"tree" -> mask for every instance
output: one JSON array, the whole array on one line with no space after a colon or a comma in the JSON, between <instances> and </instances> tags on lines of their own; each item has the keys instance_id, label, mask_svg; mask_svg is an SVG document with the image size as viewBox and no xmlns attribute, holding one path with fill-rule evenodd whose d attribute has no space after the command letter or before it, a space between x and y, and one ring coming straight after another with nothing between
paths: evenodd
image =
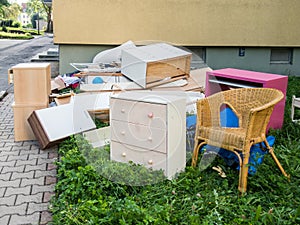
<instances>
[{"instance_id":1,"label":"tree","mask_svg":"<svg viewBox=\"0 0 300 225\"><path fill-rule=\"evenodd\" d=\"M48 32L52 32L52 16L51 18L52 12L52 3L49 4L44 2L43 0L29 0L29 2L27 4L27 12L31 17L35 17L44 18L47 22L47 27L46 31ZM34 23L33 24L34 26Z\"/></svg>"},{"instance_id":2,"label":"tree","mask_svg":"<svg viewBox=\"0 0 300 225\"><path fill-rule=\"evenodd\" d=\"M42 3L43 1L43 6L45 11L47 15L47 30L45 31L49 32L53 32L52 19L52 3L50 4L46 4L43 0Z\"/></svg>"},{"instance_id":3,"label":"tree","mask_svg":"<svg viewBox=\"0 0 300 225\"><path fill-rule=\"evenodd\" d=\"M7 7L6 16L7 19L17 20L17 19L21 12L21 6L19 4L15 3L12 4Z\"/></svg>"},{"instance_id":4,"label":"tree","mask_svg":"<svg viewBox=\"0 0 300 225\"><path fill-rule=\"evenodd\" d=\"M32 17L36 16L38 21L42 17L46 16L45 15L45 10L43 4L41 0L29 0L27 4L27 13ZM40 30L39 23L40 22L38 22L37 26L38 30L38 34Z\"/></svg>"},{"instance_id":5,"label":"tree","mask_svg":"<svg viewBox=\"0 0 300 225\"><path fill-rule=\"evenodd\" d=\"M9 4L7 0L0 0L0 19L5 17L6 8Z\"/></svg>"},{"instance_id":6,"label":"tree","mask_svg":"<svg viewBox=\"0 0 300 225\"><path fill-rule=\"evenodd\" d=\"M16 3L10 4L6 1L8 0L0 0L0 18L4 19L17 20L17 18L21 12L21 6Z\"/></svg>"}]
</instances>

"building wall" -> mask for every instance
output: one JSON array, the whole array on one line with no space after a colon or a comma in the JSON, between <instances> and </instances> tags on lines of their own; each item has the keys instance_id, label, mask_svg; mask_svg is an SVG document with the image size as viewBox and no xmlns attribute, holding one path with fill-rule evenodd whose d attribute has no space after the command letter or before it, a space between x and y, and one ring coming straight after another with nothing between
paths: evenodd
<instances>
[{"instance_id":1,"label":"building wall","mask_svg":"<svg viewBox=\"0 0 300 225\"><path fill-rule=\"evenodd\" d=\"M184 0L116 0L112 1L106 0L54 0L53 3L55 43L62 44L120 44L129 40L136 42L148 40L163 41L179 45L200 46L300 46L300 29L294 29L299 27L300 16L299 12L300 4L299 0Z\"/></svg>"},{"instance_id":2,"label":"building wall","mask_svg":"<svg viewBox=\"0 0 300 225\"><path fill-rule=\"evenodd\" d=\"M69 64L71 63L91 63L93 59L98 53L102 51L116 46L90 45L65 45L61 44L60 46L59 44L59 58L60 56L59 65L59 71L61 74L74 72L76 69Z\"/></svg>"},{"instance_id":3,"label":"building wall","mask_svg":"<svg viewBox=\"0 0 300 225\"><path fill-rule=\"evenodd\" d=\"M256 48L258 47L245 48L245 56L239 56L239 47L212 47L206 49L206 62L210 67L214 69L229 68L234 68L250 70L264 72L286 75L291 75L300 76L300 48L293 48L293 54L292 63L271 63L270 60L271 48Z\"/></svg>"},{"instance_id":4,"label":"building wall","mask_svg":"<svg viewBox=\"0 0 300 225\"><path fill-rule=\"evenodd\" d=\"M300 6L300 0L230 0L153 0L149 1L131 0L117 0L113 1L103 0L53 0L54 42L60 45L60 73L72 72L73 68L69 64L73 62L91 62L94 56L100 51L123 43L130 40L138 44L143 44L151 42L166 42L176 45L205 47L206 51L205 63L213 69L231 67L283 74L300 74L300 58L299 54L300 44L300 31L299 27L300 17L298 10ZM271 47L290 47L294 49L292 64L270 64L270 51ZM238 57L238 46L245 47L245 57Z\"/></svg>"},{"instance_id":5,"label":"building wall","mask_svg":"<svg viewBox=\"0 0 300 225\"><path fill-rule=\"evenodd\" d=\"M239 47L205 47L207 48L198 47L200 51L197 51L197 47L192 47L193 57L193 66L198 67L197 63L204 64L199 59L201 56L206 64L213 69L230 68L234 68L279 74L300 76L300 48L293 48L293 55L292 64L285 63L275 64L270 63L270 56L271 48L266 47L264 48L251 47L245 48L245 54L243 57L239 56ZM96 55L100 52L116 46L92 45L60 45L60 63L59 61L60 74L74 72L75 68L70 65L70 63L91 63ZM205 49L205 56L198 53L203 51L202 49ZM189 51L190 46L185 49Z\"/></svg>"},{"instance_id":6,"label":"building wall","mask_svg":"<svg viewBox=\"0 0 300 225\"><path fill-rule=\"evenodd\" d=\"M22 26L26 26L31 23L31 21L28 15L29 14L22 12L24 13L22 13L18 16L18 20L21 24Z\"/></svg>"}]
</instances>

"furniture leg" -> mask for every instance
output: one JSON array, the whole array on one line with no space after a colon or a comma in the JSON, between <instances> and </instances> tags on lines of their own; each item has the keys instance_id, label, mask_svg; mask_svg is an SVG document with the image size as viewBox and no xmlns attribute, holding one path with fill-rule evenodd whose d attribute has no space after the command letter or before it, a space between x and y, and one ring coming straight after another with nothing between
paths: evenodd
<instances>
[{"instance_id":1,"label":"furniture leg","mask_svg":"<svg viewBox=\"0 0 300 225\"><path fill-rule=\"evenodd\" d=\"M196 167L197 162L198 158L199 151L200 147L204 145L205 144L207 143L203 142L199 143L198 139L197 142L195 139L195 143L194 147L195 146L193 151L192 162L192 166L195 167Z\"/></svg>"},{"instance_id":2,"label":"furniture leg","mask_svg":"<svg viewBox=\"0 0 300 225\"><path fill-rule=\"evenodd\" d=\"M270 147L267 141L264 141L264 142L266 146L269 151L269 152L271 155L276 164L284 176L289 178L290 177L285 171L277 158L272 147Z\"/></svg>"},{"instance_id":3,"label":"furniture leg","mask_svg":"<svg viewBox=\"0 0 300 225\"><path fill-rule=\"evenodd\" d=\"M292 102L291 111L291 118L293 122L294 120L294 106L295 108L294 103L295 99L294 101L295 97L293 94L292 98Z\"/></svg>"},{"instance_id":4,"label":"furniture leg","mask_svg":"<svg viewBox=\"0 0 300 225\"><path fill-rule=\"evenodd\" d=\"M251 145L249 144L247 144L245 148L245 152L243 153L242 166L240 169L239 186L238 188L241 193L245 193L247 189L247 185L248 169L248 165L250 153L250 149Z\"/></svg>"}]
</instances>

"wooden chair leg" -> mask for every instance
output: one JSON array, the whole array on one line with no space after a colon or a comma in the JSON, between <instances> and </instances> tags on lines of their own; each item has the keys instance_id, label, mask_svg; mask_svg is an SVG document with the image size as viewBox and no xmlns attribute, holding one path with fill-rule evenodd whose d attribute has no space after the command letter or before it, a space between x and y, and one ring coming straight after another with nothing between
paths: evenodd
<instances>
[{"instance_id":1,"label":"wooden chair leg","mask_svg":"<svg viewBox=\"0 0 300 225\"><path fill-rule=\"evenodd\" d=\"M284 176L289 178L290 177L285 171L277 158L272 147L270 147L267 141L264 141L265 144L268 150L276 164Z\"/></svg>"},{"instance_id":2,"label":"wooden chair leg","mask_svg":"<svg viewBox=\"0 0 300 225\"><path fill-rule=\"evenodd\" d=\"M199 143L199 140L198 139L196 140L195 138L194 148L192 158L192 167L196 167L196 165L198 157L199 145L198 147Z\"/></svg>"},{"instance_id":3,"label":"wooden chair leg","mask_svg":"<svg viewBox=\"0 0 300 225\"><path fill-rule=\"evenodd\" d=\"M195 167L196 167L198 158L199 151L202 146L206 144L206 143L202 141L201 143L198 139L197 141L195 141L194 149L193 151L192 162L192 166Z\"/></svg>"},{"instance_id":4,"label":"wooden chair leg","mask_svg":"<svg viewBox=\"0 0 300 225\"><path fill-rule=\"evenodd\" d=\"M247 188L248 169L249 168L248 165L250 154L250 149L251 145L250 144L246 146L243 154L242 165L240 169L240 171L239 184L238 189L242 194L246 192Z\"/></svg>"}]
</instances>

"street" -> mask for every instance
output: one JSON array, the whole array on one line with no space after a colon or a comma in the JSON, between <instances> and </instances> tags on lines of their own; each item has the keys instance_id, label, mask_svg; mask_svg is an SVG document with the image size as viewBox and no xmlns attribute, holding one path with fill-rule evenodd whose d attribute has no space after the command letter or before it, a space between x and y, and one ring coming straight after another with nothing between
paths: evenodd
<instances>
[{"instance_id":1,"label":"street","mask_svg":"<svg viewBox=\"0 0 300 225\"><path fill-rule=\"evenodd\" d=\"M33 39L29 40L16 40L0 39L0 92L3 91L12 92L12 86L8 84L8 69L17 64L30 62L31 58L37 54L47 50L50 48L57 47L53 42L53 34L46 34L43 36L39 36Z\"/></svg>"}]
</instances>

